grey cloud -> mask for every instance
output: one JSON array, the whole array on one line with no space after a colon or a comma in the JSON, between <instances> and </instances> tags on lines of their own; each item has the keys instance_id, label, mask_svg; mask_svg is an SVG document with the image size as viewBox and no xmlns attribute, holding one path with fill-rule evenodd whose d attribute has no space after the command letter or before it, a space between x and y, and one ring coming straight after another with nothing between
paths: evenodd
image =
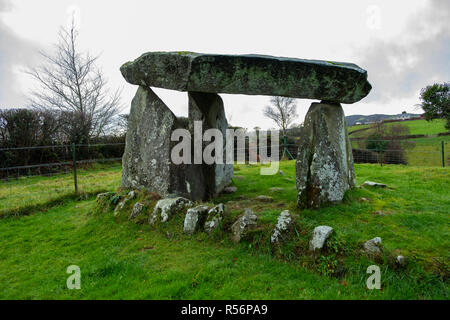
<instances>
[{"instance_id":1,"label":"grey cloud","mask_svg":"<svg viewBox=\"0 0 450 320\"><path fill-rule=\"evenodd\" d=\"M448 1L434 0L429 2L427 8L410 19L402 36L394 41L376 41L363 51L362 58L359 62L361 66L368 70L369 80L374 87L365 101L374 101L385 102L395 98L413 97L417 95L417 91L429 84L435 79L440 82L448 81L450 77L450 67L449 63L450 49L450 2ZM405 36L409 39L406 44L402 43Z\"/></svg>"},{"instance_id":2,"label":"grey cloud","mask_svg":"<svg viewBox=\"0 0 450 320\"><path fill-rule=\"evenodd\" d=\"M0 3L0 12L5 12L11 10L12 6L12 5L9 1L5 0L1 0Z\"/></svg>"},{"instance_id":3,"label":"grey cloud","mask_svg":"<svg viewBox=\"0 0 450 320\"><path fill-rule=\"evenodd\" d=\"M18 66L20 67L24 67L32 60L35 55L36 51L34 44L19 37L4 22L0 20L0 108L20 107L25 105L26 101L25 95L22 88L19 87L13 68ZM5 0L0 0L0 12L5 12L12 9L12 6L10 2Z\"/></svg>"}]
</instances>

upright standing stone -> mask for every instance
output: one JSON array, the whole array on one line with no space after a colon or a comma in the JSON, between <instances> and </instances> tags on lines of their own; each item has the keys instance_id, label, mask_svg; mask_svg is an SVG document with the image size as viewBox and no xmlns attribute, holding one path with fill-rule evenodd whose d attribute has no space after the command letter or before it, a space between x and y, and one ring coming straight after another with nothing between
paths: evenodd
<instances>
[{"instance_id":1,"label":"upright standing stone","mask_svg":"<svg viewBox=\"0 0 450 320\"><path fill-rule=\"evenodd\" d=\"M171 141L171 134L176 129L183 126L177 119L177 118L158 96L148 87L144 86L140 86L132 102L128 124L126 143L123 159L122 187L132 189L144 188L157 193L164 197L174 193L183 196L189 197L185 175L185 171L183 166L174 165L171 160L171 150L176 143Z\"/></svg>"},{"instance_id":2,"label":"upright standing stone","mask_svg":"<svg viewBox=\"0 0 450 320\"><path fill-rule=\"evenodd\" d=\"M298 194L298 203L299 207L317 208L328 203L338 202L342 200L344 195L345 191L351 188L355 185L355 177L352 152L350 141L347 134L344 113L340 104L330 104L322 102L312 104L305 118L304 126L301 132L299 148L296 167L296 179Z\"/></svg>"},{"instance_id":3,"label":"upright standing stone","mask_svg":"<svg viewBox=\"0 0 450 320\"><path fill-rule=\"evenodd\" d=\"M209 129L217 129L221 132L223 147L222 146L223 159L222 163L207 164L203 163L195 166L201 167L201 173L197 169L196 174L202 175L204 180L204 184L206 188L205 193L205 198L209 198L217 195L223 191L223 189L232 183L233 171L233 164L226 164L226 131L228 127L228 123L225 114L223 102L219 95L212 93L188 92L189 102L189 126L192 136L194 133L194 121L198 121L202 123L202 134ZM203 147L199 152L203 153L204 148L212 142L203 142Z\"/></svg>"}]
</instances>

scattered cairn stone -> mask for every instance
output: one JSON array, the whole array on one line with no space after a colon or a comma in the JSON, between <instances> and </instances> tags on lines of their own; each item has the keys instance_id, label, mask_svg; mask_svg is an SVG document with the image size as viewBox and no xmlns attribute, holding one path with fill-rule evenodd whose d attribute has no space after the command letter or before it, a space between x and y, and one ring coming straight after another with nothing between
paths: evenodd
<instances>
[{"instance_id":1,"label":"scattered cairn stone","mask_svg":"<svg viewBox=\"0 0 450 320\"><path fill-rule=\"evenodd\" d=\"M269 196L261 195L260 195L256 197L256 200L263 202L272 202L273 200L273 198Z\"/></svg>"},{"instance_id":2,"label":"scattered cairn stone","mask_svg":"<svg viewBox=\"0 0 450 320\"><path fill-rule=\"evenodd\" d=\"M132 200L136 198L136 194L134 190L132 190L127 194L126 198L119 203L116 207L114 211L114 216L116 216L118 215L120 211L122 211L127 204L128 203ZM132 219L130 214L129 220L130 219Z\"/></svg>"},{"instance_id":3,"label":"scattered cairn stone","mask_svg":"<svg viewBox=\"0 0 450 320\"><path fill-rule=\"evenodd\" d=\"M115 208L117 204L121 199L122 198L120 194L117 194L113 192L104 192L106 193L101 193L97 195L96 200L98 206L103 213L105 213L110 210Z\"/></svg>"},{"instance_id":4,"label":"scattered cairn stone","mask_svg":"<svg viewBox=\"0 0 450 320\"><path fill-rule=\"evenodd\" d=\"M377 255L381 253L381 247L382 241L380 237L376 237L372 239L365 242L363 246L365 252L369 255Z\"/></svg>"},{"instance_id":5,"label":"scattered cairn stone","mask_svg":"<svg viewBox=\"0 0 450 320\"><path fill-rule=\"evenodd\" d=\"M388 186L385 184L369 181L365 181L362 185L363 186L376 187L385 188Z\"/></svg>"},{"instance_id":6,"label":"scattered cairn stone","mask_svg":"<svg viewBox=\"0 0 450 320\"><path fill-rule=\"evenodd\" d=\"M369 199L368 199L364 197L360 198L360 201L363 202L369 202Z\"/></svg>"},{"instance_id":7,"label":"scattered cairn stone","mask_svg":"<svg viewBox=\"0 0 450 320\"><path fill-rule=\"evenodd\" d=\"M125 206L130 200L126 198L127 199L125 199L118 204L114 210L114 216L117 216L122 209L123 211L123 209Z\"/></svg>"},{"instance_id":8,"label":"scattered cairn stone","mask_svg":"<svg viewBox=\"0 0 450 320\"><path fill-rule=\"evenodd\" d=\"M328 226L319 226L315 228L313 232L313 236L310 242L310 251L314 251L322 249L326 241L333 232L333 228Z\"/></svg>"},{"instance_id":9,"label":"scattered cairn stone","mask_svg":"<svg viewBox=\"0 0 450 320\"><path fill-rule=\"evenodd\" d=\"M105 193L101 193L97 195L96 200L99 203L104 202L102 201L108 200L113 196L116 194L113 192L107 192Z\"/></svg>"},{"instance_id":10,"label":"scattered cairn stone","mask_svg":"<svg viewBox=\"0 0 450 320\"><path fill-rule=\"evenodd\" d=\"M219 227L221 222L223 219L225 211L225 206L221 203L209 210L208 213L206 221L204 225L204 229L207 234L212 235L215 230Z\"/></svg>"},{"instance_id":11,"label":"scattered cairn stone","mask_svg":"<svg viewBox=\"0 0 450 320\"><path fill-rule=\"evenodd\" d=\"M286 238L287 234L293 229L295 223L293 218L291 215L288 210L283 210L285 211L282 211L277 220L277 224L276 225L273 233L271 236L271 242L272 244L279 243L281 239L282 240Z\"/></svg>"},{"instance_id":12,"label":"scattered cairn stone","mask_svg":"<svg viewBox=\"0 0 450 320\"><path fill-rule=\"evenodd\" d=\"M232 236L231 238L234 243L238 244L245 235L246 235L249 230L254 230L257 226L257 216L253 213L251 209L247 208L246 210L245 208L245 213L239 217L237 221L231 226Z\"/></svg>"},{"instance_id":13,"label":"scattered cairn stone","mask_svg":"<svg viewBox=\"0 0 450 320\"><path fill-rule=\"evenodd\" d=\"M270 191L271 192L275 192L273 193L278 192L282 192L284 189L280 187L273 187L269 189Z\"/></svg>"},{"instance_id":14,"label":"scattered cairn stone","mask_svg":"<svg viewBox=\"0 0 450 320\"><path fill-rule=\"evenodd\" d=\"M139 216L142 212L144 207L144 204L137 202L133 207L132 211L129 217L130 220L135 218Z\"/></svg>"},{"instance_id":15,"label":"scattered cairn stone","mask_svg":"<svg viewBox=\"0 0 450 320\"><path fill-rule=\"evenodd\" d=\"M136 198L136 194L134 190L133 190L129 192L127 196L127 199L132 200Z\"/></svg>"},{"instance_id":16,"label":"scattered cairn stone","mask_svg":"<svg viewBox=\"0 0 450 320\"><path fill-rule=\"evenodd\" d=\"M136 194L134 190L132 190L127 194L126 198L119 203L116 207L114 211L114 216L116 216L118 215L120 211L122 211L127 204L128 203L132 200L136 198ZM131 217L130 218L131 220Z\"/></svg>"},{"instance_id":17,"label":"scattered cairn stone","mask_svg":"<svg viewBox=\"0 0 450 320\"><path fill-rule=\"evenodd\" d=\"M192 234L196 231L200 229L203 225L207 217L208 213L208 206L202 205L196 207L188 209L185 217L183 231L188 234Z\"/></svg>"},{"instance_id":18,"label":"scattered cairn stone","mask_svg":"<svg viewBox=\"0 0 450 320\"><path fill-rule=\"evenodd\" d=\"M227 186L229 187L225 187L223 190L223 193L227 194L231 194L237 192L237 187L233 186Z\"/></svg>"},{"instance_id":19,"label":"scattered cairn stone","mask_svg":"<svg viewBox=\"0 0 450 320\"><path fill-rule=\"evenodd\" d=\"M396 262L399 266L404 267L407 263L407 258L401 255L399 255L398 257L397 255Z\"/></svg>"},{"instance_id":20,"label":"scattered cairn stone","mask_svg":"<svg viewBox=\"0 0 450 320\"><path fill-rule=\"evenodd\" d=\"M371 91L371 86L367 80L367 72L354 64L347 63L289 58L260 55L240 55L206 54L190 52L149 52L142 55L134 61L125 63L120 69L123 76L129 83L182 91L190 91L220 93L281 96L353 103L365 97Z\"/></svg>"},{"instance_id":21,"label":"scattered cairn stone","mask_svg":"<svg viewBox=\"0 0 450 320\"><path fill-rule=\"evenodd\" d=\"M344 113L340 104L321 103L312 103L305 118L304 126L300 134L300 141L296 166L296 181L298 193L298 205L303 208L318 208L328 203L333 203L342 201L345 191L355 186L355 177L351 144L347 132Z\"/></svg>"},{"instance_id":22,"label":"scattered cairn stone","mask_svg":"<svg viewBox=\"0 0 450 320\"><path fill-rule=\"evenodd\" d=\"M150 217L149 224L153 225L159 221L163 223L167 222L172 215L188 207L192 207L193 203L189 200L185 198L179 197L174 198L167 198L159 200L155 206L153 211Z\"/></svg>"},{"instance_id":23,"label":"scattered cairn stone","mask_svg":"<svg viewBox=\"0 0 450 320\"><path fill-rule=\"evenodd\" d=\"M378 216L386 216L386 214L381 211L376 211L374 214Z\"/></svg>"}]
</instances>

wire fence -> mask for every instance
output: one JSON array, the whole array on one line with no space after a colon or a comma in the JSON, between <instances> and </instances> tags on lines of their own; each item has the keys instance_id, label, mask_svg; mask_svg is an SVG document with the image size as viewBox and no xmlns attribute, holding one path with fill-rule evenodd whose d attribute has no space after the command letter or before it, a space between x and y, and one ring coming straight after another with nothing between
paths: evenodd
<instances>
[{"instance_id":1,"label":"wire fence","mask_svg":"<svg viewBox=\"0 0 450 320\"><path fill-rule=\"evenodd\" d=\"M124 150L125 143L110 143L108 144L82 144L43 146L11 148L0 148L0 214L20 209L32 205L46 203L69 196L87 194L116 189L120 185L121 171L121 160ZM450 141L416 141L396 140L390 139L369 141L351 140L354 163L395 164L422 166L450 166ZM292 160L296 158L298 151L298 145L294 143L289 143L285 140L279 144L278 159ZM259 147L249 148L248 143L245 147L245 159L259 159ZM272 158L270 145L267 151L267 156ZM237 152L243 150L235 149L235 162Z\"/></svg>"},{"instance_id":2,"label":"wire fence","mask_svg":"<svg viewBox=\"0 0 450 320\"><path fill-rule=\"evenodd\" d=\"M29 207L53 202L67 197L87 195L117 188L120 184L121 166L121 160L124 148L124 143L112 143L108 144L81 144L7 148L0 148L0 216L20 211Z\"/></svg>"}]
</instances>

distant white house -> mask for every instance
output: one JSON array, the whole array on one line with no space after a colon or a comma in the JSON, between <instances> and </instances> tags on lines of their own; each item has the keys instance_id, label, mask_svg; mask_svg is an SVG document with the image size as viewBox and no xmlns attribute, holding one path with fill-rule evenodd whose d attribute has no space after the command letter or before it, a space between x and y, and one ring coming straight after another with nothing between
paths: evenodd
<instances>
[{"instance_id":1,"label":"distant white house","mask_svg":"<svg viewBox=\"0 0 450 320\"><path fill-rule=\"evenodd\" d=\"M407 114L401 114L397 116L396 119L403 120L410 119L411 117L411 115Z\"/></svg>"}]
</instances>

